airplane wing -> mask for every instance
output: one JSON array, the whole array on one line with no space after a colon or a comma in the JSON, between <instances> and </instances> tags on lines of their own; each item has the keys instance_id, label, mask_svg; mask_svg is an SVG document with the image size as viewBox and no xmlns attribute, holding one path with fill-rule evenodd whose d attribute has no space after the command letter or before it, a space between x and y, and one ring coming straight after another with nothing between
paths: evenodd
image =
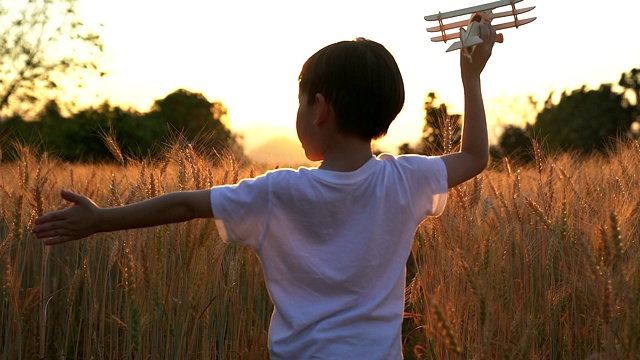
<instances>
[{"instance_id":1,"label":"airplane wing","mask_svg":"<svg viewBox=\"0 0 640 360\"><path fill-rule=\"evenodd\" d=\"M529 7L518 9L517 8L515 12L511 10L507 11L489 14L487 17L487 20L491 20L499 18L506 17L523 14L532 10L536 8L533 6ZM455 29L468 25L469 20L464 20L445 24L442 26L435 26L427 28L427 32L440 32L448 30Z\"/></svg>"},{"instance_id":2,"label":"airplane wing","mask_svg":"<svg viewBox=\"0 0 640 360\"><path fill-rule=\"evenodd\" d=\"M444 19L473 13L490 10L500 7L515 4L524 0L501 0L489 3L470 7L452 11L425 16L424 19L427 21L438 21Z\"/></svg>"},{"instance_id":3,"label":"airplane wing","mask_svg":"<svg viewBox=\"0 0 640 360\"><path fill-rule=\"evenodd\" d=\"M537 16L532 18L522 19L515 21L499 24L495 24L493 25L496 30L500 30L513 27L518 27L529 23L537 19ZM460 37L460 32L456 33L448 34L441 36L432 37L431 40L433 42L445 41L453 39L456 39Z\"/></svg>"}]
</instances>

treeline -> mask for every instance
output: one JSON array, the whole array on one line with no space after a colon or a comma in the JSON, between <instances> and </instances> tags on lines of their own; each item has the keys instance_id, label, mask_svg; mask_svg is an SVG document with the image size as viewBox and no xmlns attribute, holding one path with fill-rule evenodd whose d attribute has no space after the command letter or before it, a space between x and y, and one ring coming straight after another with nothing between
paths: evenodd
<instances>
[{"instance_id":1,"label":"treeline","mask_svg":"<svg viewBox=\"0 0 640 360\"><path fill-rule=\"evenodd\" d=\"M20 146L26 146L46 152L68 162L101 162L115 160L106 139L115 139L120 150L126 157L141 158L154 157L176 142L190 144L204 154L231 152L240 157L245 156L237 138L222 121L227 111L222 103L209 101L201 94L179 89L154 103L151 109L145 113L112 105L107 102L95 107L86 108L65 117L56 101L49 101L35 117L28 121L17 115L0 120L0 160L11 160ZM568 152L587 155L596 152L605 153L614 140L639 138L640 131L640 68L635 68L620 76L618 92L612 84L603 84L597 89L582 88L561 94L558 101L552 92L542 104L536 104L538 109L534 123L506 126L498 140L491 148L492 158L498 160L508 156L512 161L528 162L534 159L537 146L549 154ZM448 113L447 104L437 102L436 93L429 93L425 105L425 122L421 139L417 145L404 144L399 147L399 153L439 154L454 151L459 146L462 115Z\"/></svg>"},{"instance_id":2,"label":"treeline","mask_svg":"<svg viewBox=\"0 0 640 360\"><path fill-rule=\"evenodd\" d=\"M603 84L597 89L590 90L585 87L561 94L558 100L554 100L555 96L552 92L542 104L532 104L538 108L534 123L506 126L497 143L491 147L492 158L498 160L505 157L522 162L528 162L534 159L536 147L542 147L547 154L567 152L586 155L596 152L606 153L615 140L637 139L640 134L640 68L636 68L622 74L618 83L620 91L614 91L613 84ZM438 154L453 151L459 145L462 116L458 114L449 114L446 104L438 104L436 94L430 92L425 103L425 123L421 140L417 145L404 144L398 149L402 153Z\"/></svg>"},{"instance_id":3,"label":"treeline","mask_svg":"<svg viewBox=\"0 0 640 360\"><path fill-rule=\"evenodd\" d=\"M120 151L125 157L140 158L154 157L167 148L167 144L184 143L199 148L201 153L224 152L230 151L241 157L242 151L236 137L223 122L227 110L221 102L209 102L201 93L193 93L183 89L178 89L164 98L156 101L147 113L111 105L107 101L95 107L90 107L65 116L57 102L53 100L46 103L34 119L25 120L19 114L0 120L0 159L10 160L16 155L16 150L23 146L44 151L68 162L102 162L115 160L113 154L108 145L108 140L115 140Z\"/></svg>"}]
</instances>

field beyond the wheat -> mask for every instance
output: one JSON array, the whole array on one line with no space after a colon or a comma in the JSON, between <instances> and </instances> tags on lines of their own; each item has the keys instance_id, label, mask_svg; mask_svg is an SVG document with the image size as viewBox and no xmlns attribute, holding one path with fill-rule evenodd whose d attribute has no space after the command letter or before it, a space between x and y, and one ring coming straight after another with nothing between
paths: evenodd
<instances>
[{"instance_id":1,"label":"field beyond the wheat","mask_svg":"<svg viewBox=\"0 0 640 360\"><path fill-rule=\"evenodd\" d=\"M121 158L112 165L78 165L61 163L45 155L35 155L28 148L18 149L18 161L0 163L0 359L268 359L267 330L272 308L263 280L260 263L252 249L221 242L213 221L201 220L144 229L97 234L86 240L46 247L29 232L35 217L66 205L58 193L64 188L87 195L101 206L121 205L173 191L207 188L260 174L267 168L240 166L230 155L214 161L187 148L173 147L158 161L139 161ZM451 190L444 215L424 221L417 231L411 256L408 260L407 301L403 333L405 359L640 359L640 145L636 142L621 143L607 155L582 158L571 155L548 156L537 151L534 164L524 167L502 160L474 179Z\"/></svg>"}]
</instances>

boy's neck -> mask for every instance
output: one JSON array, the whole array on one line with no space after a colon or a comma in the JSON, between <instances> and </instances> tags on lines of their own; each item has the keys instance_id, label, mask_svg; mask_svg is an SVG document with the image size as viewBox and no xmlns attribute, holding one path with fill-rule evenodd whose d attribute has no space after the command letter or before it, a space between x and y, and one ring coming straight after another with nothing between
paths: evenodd
<instances>
[{"instance_id":1,"label":"boy's neck","mask_svg":"<svg viewBox=\"0 0 640 360\"><path fill-rule=\"evenodd\" d=\"M324 158L319 168L325 170L341 172L348 172L355 171L366 163L373 156L372 154L370 141L351 138L345 139L344 138L331 145L330 147L326 149Z\"/></svg>"}]
</instances>

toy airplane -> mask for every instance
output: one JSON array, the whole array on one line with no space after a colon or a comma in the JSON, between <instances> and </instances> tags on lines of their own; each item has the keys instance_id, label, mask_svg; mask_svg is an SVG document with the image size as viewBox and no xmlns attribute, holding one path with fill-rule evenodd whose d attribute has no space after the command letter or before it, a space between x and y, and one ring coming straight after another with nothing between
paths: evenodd
<instances>
[{"instance_id":1,"label":"toy airplane","mask_svg":"<svg viewBox=\"0 0 640 360\"><path fill-rule=\"evenodd\" d=\"M512 16L514 17L514 21L496 24L492 24L496 30L522 26L536 20L536 17L524 19L519 19L518 15L531 11L535 6L518 9L516 9L515 4L523 0L501 0L485 4L447 12L426 16L423 18L427 21L438 21L439 25L427 28L427 32L441 32L440 36L431 37L432 42L446 41L459 38L460 40L452 44L447 50L447 52L460 49L464 55L471 59L471 54L476 45L482 43L480 36L479 25L483 22L490 22L495 19ZM458 21L446 24L442 20L461 16L471 14L470 20ZM493 10L504 6L511 6L510 10L501 12L493 13ZM495 42L503 42L503 38L502 34L498 34ZM452 29L459 29L459 32L449 34L445 32Z\"/></svg>"}]
</instances>

